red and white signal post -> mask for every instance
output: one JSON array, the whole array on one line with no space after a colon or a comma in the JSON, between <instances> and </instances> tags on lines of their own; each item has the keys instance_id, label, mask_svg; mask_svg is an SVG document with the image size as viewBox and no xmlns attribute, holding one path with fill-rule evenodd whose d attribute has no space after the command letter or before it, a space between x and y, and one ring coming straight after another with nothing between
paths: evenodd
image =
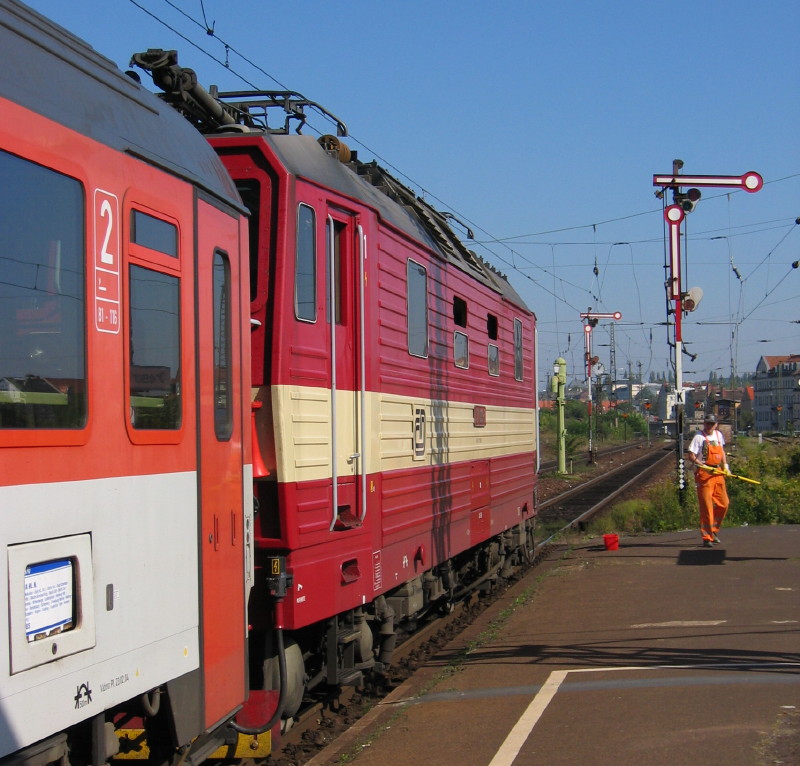
<instances>
[{"instance_id":1,"label":"red and white signal post","mask_svg":"<svg viewBox=\"0 0 800 766\"><path fill-rule=\"evenodd\" d=\"M663 197L665 190L672 189L674 204L665 207L664 217L668 227L670 271L667 287L669 299L674 302L676 397L676 418L678 465L678 487L682 492L686 487L683 455L684 409L682 369L682 334L681 323L683 312L694 309L694 302L690 306L681 284L680 253L680 227L688 213L693 211L701 196L700 187L740 189L753 194L763 187L763 180L760 174L752 171L736 176L679 175L684 163L680 160L674 160L672 175L653 175L653 185L662 187L656 196ZM687 186L693 187L684 193L680 189Z\"/></svg>"}]
</instances>

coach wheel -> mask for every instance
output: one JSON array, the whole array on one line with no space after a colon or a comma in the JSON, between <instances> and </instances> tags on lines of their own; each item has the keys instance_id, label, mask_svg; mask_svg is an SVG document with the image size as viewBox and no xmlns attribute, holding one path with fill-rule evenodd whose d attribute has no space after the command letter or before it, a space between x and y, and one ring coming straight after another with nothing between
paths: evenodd
<instances>
[{"instance_id":1,"label":"coach wheel","mask_svg":"<svg viewBox=\"0 0 800 766\"><path fill-rule=\"evenodd\" d=\"M286 659L286 681L287 685L284 698L283 718L293 717L300 708L305 690L305 669L301 649L295 640L289 637L285 637L284 644L284 651ZM270 632L267 639L266 656L263 667L264 671L264 690L280 690L279 662Z\"/></svg>"}]
</instances>

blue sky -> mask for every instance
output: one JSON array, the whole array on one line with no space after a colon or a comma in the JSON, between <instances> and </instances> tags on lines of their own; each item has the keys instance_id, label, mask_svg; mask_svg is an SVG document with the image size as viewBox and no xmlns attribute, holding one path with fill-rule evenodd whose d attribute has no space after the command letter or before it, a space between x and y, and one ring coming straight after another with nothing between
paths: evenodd
<instances>
[{"instance_id":1,"label":"blue sky","mask_svg":"<svg viewBox=\"0 0 800 766\"><path fill-rule=\"evenodd\" d=\"M262 89L292 88L343 118L361 159L375 159L440 209L452 211L475 231L475 250L503 271L538 316L541 377L560 354L579 375L584 349L581 311L623 312L614 329L617 369L648 375L670 369L665 293L665 245L661 202L655 198L652 175L670 173L674 157L684 159L684 174L737 175L753 170L763 175L765 187L756 194L709 189L687 221L685 289L697 285L705 292L699 308L684 319L683 340L697 360L683 359L686 380L753 371L760 356L800 352L800 269L791 268L800 256L800 155L800 45L800 4L793 0L767 0L759 4L737 0L684 3L494 0L319 1L217 0L34 0L31 5L125 68L132 53L151 47L176 48L182 65L196 69L200 82L235 90L249 87L237 75ZM594 351L609 368L611 332L606 320L593 333ZM331 133L331 126L317 118L311 127ZM214 35L203 29L203 12Z\"/></svg>"}]
</instances>

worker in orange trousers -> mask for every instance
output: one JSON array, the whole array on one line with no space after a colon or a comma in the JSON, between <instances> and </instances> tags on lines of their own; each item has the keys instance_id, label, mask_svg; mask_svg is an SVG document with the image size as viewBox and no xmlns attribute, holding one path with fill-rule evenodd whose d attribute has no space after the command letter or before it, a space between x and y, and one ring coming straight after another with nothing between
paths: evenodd
<instances>
[{"instance_id":1,"label":"worker in orange trousers","mask_svg":"<svg viewBox=\"0 0 800 766\"><path fill-rule=\"evenodd\" d=\"M704 548L720 543L718 533L728 509L729 502L724 475L718 472L730 473L724 448L725 441L717 426L716 415L709 414L704 417L703 429L696 434L689 445L688 460L695 465L695 478L699 508L701 533Z\"/></svg>"}]
</instances>

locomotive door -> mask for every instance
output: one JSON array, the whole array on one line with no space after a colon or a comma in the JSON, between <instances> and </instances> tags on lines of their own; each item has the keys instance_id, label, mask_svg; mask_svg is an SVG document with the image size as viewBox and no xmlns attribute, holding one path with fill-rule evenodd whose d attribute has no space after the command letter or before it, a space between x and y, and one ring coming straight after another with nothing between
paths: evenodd
<instances>
[{"instance_id":1,"label":"locomotive door","mask_svg":"<svg viewBox=\"0 0 800 766\"><path fill-rule=\"evenodd\" d=\"M205 722L209 726L231 712L245 697L245 641L246 625L244 593L242 407L237 405L243 395L241 370L240 293L237 287L240 277L238 219L200 199L198 203L196 272L197 276L196 307L198 371L199 486L201 515L202 659L205 695Z\"/></svg>"},{"instance_id":2,"label":"locomotive door","mask_svg":"<svg viewBox=\"0 0 800 766\"><path fill-rule=\"evenodd\" d=\"M364 520L366 508L366 491L364 415L365 398L364 355L364 282L365 238L361 227L353 216L339 209L329 209L326 224L326 315L330 335L331 361L332 505L331 530L346 530L360 526Z\"/></svg>"}]
</instances>

